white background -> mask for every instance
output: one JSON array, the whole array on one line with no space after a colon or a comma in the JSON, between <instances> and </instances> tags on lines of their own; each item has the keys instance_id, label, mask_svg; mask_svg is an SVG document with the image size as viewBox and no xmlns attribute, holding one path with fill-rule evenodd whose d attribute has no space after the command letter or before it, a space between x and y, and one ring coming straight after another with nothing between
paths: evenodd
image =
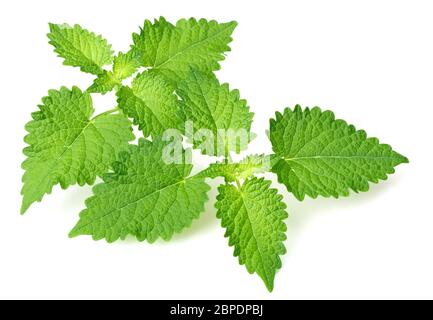
<instances>
[{"instance_id":1,"label":"white background","mask_svg":"<svg viewBox=\"0 0 433 320\"><path fill-rule=\"evenodd\" d=\"M168 298L178 299L211 298L243 299L345 298L433 298L433 242L432 177L433 53L433 8L430 1L250 1L126 1L40 1L15 1L2 2L0 16L1 48L0 53L1 131L0 298L138 298L145 299ZM336 115L379 138L410 158L411 164L397 167L397 174L379 185L372 185L370 193L354 194L349 198L297 201L281 187L289 211L287 253L283 258L283 268L277 275L274 293L268 293L258 277L249 275L233 256L217 220L214 207L215 187L206 211L191 229L167 243L161 242L151 245L130 240L110 245L83 237L70 240L66 235L76 222L84 201L91 193L90 187L74 187L62 192L58 187L40 203L33 205L25 216L19 216L24 125L48 89L76 85L86 88L92 82L92 76L80 73L77 68L63 66L47 43L48 22L78 24L106 37L116 50L128 50L132 33L137 31L145 18L152 19L163 15L172 22L184 17L203 17L220 21L238 20L239 25L234 34L234 43L217 76L239 90L256 114L253 130L260 136L251 145L250 152L270 152L270 145L265 136L268 120L278 110L297 104L333 109ZM113 107L115 97L94 98L97 109L102 110Z\"/></svg>"}]
</instances>

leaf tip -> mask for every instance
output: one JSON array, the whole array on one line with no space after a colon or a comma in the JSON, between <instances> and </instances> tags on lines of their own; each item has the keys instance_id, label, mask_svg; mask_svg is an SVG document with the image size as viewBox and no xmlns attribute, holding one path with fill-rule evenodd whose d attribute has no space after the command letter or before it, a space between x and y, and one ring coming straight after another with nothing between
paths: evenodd
<instances>
[{"instance_id":1,"label":"leaf tip","mask_svg":"<svg viewBox=\"0 0 433 320\"><path fill-rule=\"evenodd\" d=\"M274 279L266 279L265 277L261 277L264 284L265 284L266 288L270 294L271 293L272 293L274 289Z\"/></svg>"},{"instance_id":2,"label":"leaf tip","mask_svg":"<svg viewBox=\"0 0 433 320\"><path fill-rule=\"evenodd\" d=\"M79 236L80 234L76 228L76 227L74 228L69 232L68 237L71 239Z\"/></svg>"},{"instance_id":3,"label":"leaf tip","mask_svg":"<svg viewBox=\"0 0 433 320\"><path fill-rule=\"evenodd\" d=\"M23 215L25 214L30 205L23 202L20 210L20 214Z\"/></svg>"},{"instance_id":4,"label":"leaf tip","mask_svg":"<svg viewBox=\"0 0 433 320\"><path fill-rule=\"evenodd\" d=\"M399 155L401 156L401 163L409 164L410 162L409 158L403 155Z\"/></svg>"},{"instance_id":5,"label":"leaf tip","mask_svg":"<svg viewBox=\"0 0 433 320\"><path fill-rule=\"evenodd\" d=\"M238 25L238 22L235 20L233 20L227 23L232 27L233 31Z\"/></svg>"},{"instance_id":6,"label":"leaf tip","mask_svg":"<svg viewBox=\"0 0 433 320\"><path fill-rule=\"evenodd\" d=\"M20 210L20 214L23 215L25 214L34 201L29 200L27 196L25 195L23 191L22 192L23 197L22 202Z\"/></svg>"}]
</instances>

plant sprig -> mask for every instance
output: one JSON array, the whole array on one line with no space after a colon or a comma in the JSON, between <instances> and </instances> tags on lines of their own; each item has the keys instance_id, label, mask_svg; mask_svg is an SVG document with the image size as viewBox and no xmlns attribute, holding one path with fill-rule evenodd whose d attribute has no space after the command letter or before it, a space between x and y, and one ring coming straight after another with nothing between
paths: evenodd
<instances>
[{"instance_id":1,"label":"plant sprig","mask_svg":"<svg viewBox=\"0 0 433 320\"><path fill-rule=\"evenodd\" d=\"M27 158L23 163L22 214L58 184L64 189L72 185L93 185L98 176L103 181L93 187L93 195L87 199L79 220L69 236L90 235L96 240L104 239L110 243L133 235L138 241L170 240L173 234L185 231L204 210L210 187L206 180L222 176L225 182L219 186L216 205L218 218L240 263L251 273L258 273L269 291L273 291L275 274L282 264L280 257L286 250L284 246L287 212L282 196L260 175L272 172L299 201L305 198L349 196L350 191L367 191L371 182L376 183L393 173L397 165L408 162L407 158L342 120L337 120L331 111L323 111L319 108L287 108L270 120L269 136L273 149L272 155L251 155L236 164L231 161L231 154L245 150L254 137L251 128L253 116L245 99L241 99L239 91L219 82L214 74L229 48L236 22L220 23L203 19L182 19L174 25L162 18L151 22L146 20L139 33L133 34L133 44L128 52L115 55L105 38L77 26L50 24L49 40L64 63L96 76L94 81L85 92L76 87L50 90L26 127L28 133L24 139L28 146L23 151ZM199 173L191 176L193 168L191 150L182 146L185 139L205 155L216 156L221 159ZM117 105L95 117L91 94L104 94L113 90L117 93ZM133 125L137 125L142 135L134 144ZM123 81L133 76L131 86L125 85Z\"/></svg>"}]
</instances>

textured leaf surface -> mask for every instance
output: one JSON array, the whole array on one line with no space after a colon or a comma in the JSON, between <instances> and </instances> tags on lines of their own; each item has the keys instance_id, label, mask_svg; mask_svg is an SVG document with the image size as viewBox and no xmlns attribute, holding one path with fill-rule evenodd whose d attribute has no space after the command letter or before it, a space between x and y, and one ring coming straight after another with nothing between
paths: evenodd
<instances>
[{"instance_id":1,"label":"textured leaf surface","mask_svg":"<svg viewBox=\"0 0 433 320\"><path fill-rule=\"evenodd\" d=\"M277 113L276 118L270 121L270 139L275 153L278 160L273 170L278 176L280 182L300 200L304 199L305 195L315 198L319 195L327 197L348 196L350 189L356 192L369 190L369 182L376 182L387 179L387 175L394 173L394 167L399 164L408 162L408 159L392 150L389 145L382 144L375 138L367 138L367 134L342 120L336 120L333 113L329 111L322 112L318 107L311 109L307 108L303 111L300 106L296 106L294 110L287 108L283 114Z\"/></svg>"},{"instance_id":2,"label":"textured leaf surface","mask_svg":"<svg viewBox=\"0 0 433 320\"><path fill-rule=\"evenodd\" d=\"M129 141L134 139L130 121L122 115L110 114L102 114L92 119L90 118L94 111L91 98L89 94L82 92L75 87L71 90L62 87L60 91L50 90L49 96L45 97L39 111L32 114L33 120L26 124L26 130L30 133L25 137L25 141L29 146L22 151L28 158L23 162L22 166L25 171L23 178L24 185L22 191L23 196L22 213L34 202L41 200L44 194L51 192L53 186L59 183L65 188L76 183L80 185L93 184L97 176L106 172L109 166L115 159L118 152L126 149Z\"/></svg>"},{"instance_id":3,"label":"textured leaf surface","mask_svg":"<svg viewBox=\"0 0 433 320\"><path fill-rule=\"evenodd\" d=\"M281 261L279 256L286 252L283 242L286 238L285 234L286 226L283 221L287 217L286 206L282 201L282 196L278 195L276 190L269 188L271 182L260 178L251 178L244 183L240 190L231 184L222 185L218 188L219 192L216 205L217 215L226 231L225 236L229 238L229 245L235 247L234 256L239 257L239 263L246 266L249 273L256 273L261 277L269 291L272 291L276 271L281 268Z\"/></svg>"},{"instance_id":4,"label":"textured leaf surface","mask_svg":"<svg viewBox=\"0 0 433 320\"><path fill-rule=\"evenodd\" d=\"M194 19L184 20L186 19L179 20L175 26L168 22L163 17L153 23L146 20L141 30L140 34L133 34L134 45L134 49L141 54L143 58L142 62L144 67L151 67L156 71L161 73L175 83L184 78L188 72L191 66L201 71L206 72L214 71L220 68L219 61L224 60L224 52L231 50L228 45L232 40L231 35L237 24L236 22L223 23L219 23L202 19L198 21Z\"/></svg>"},{"instance_id":5,"label":"textured leaf surface","mask_svg":"<svg viewBox=\"0 0 433 320\"><path fill-rule=\"evenodd\" d=\"M64 65L79 67L84 72L95 74L99 74L103 73L102 67L105 65L111 64L113 52L112 53L111 46L100 35L96 35L82 28L78 24L73 27L66 24L61 25L53 24L49 24L50 32L48 35L51 44L55 47L55 51L60 57L64 58Z\"/></svg>"},{"instance_id":6,"label":"textured leaf surface","mask_svg":"<svg viewBox=\"0 0 433 320\"><path fill-rule=\"evenodd\" d=\"M113 71L104 71L100 74L96 78L91 86L89 87L88 92L95 93L99 93L104 94L113 90L117 86L121 86L123 81L131 76L137 71L140 66L141 62L141 56L134 51L129 51L127 54L120 53L114 58L113 67Z\"/></svg>"},{"instance_id":7,"label":"textured leaf surface","mask_svg":"<svg viewBox=\"0 0 433 320\"><path fill-rule=\"evenodd\" d=\"M137 51L131 50L125 54L121 52L114 58L113 69L113 73L117 79L122 80L126 79L131 76L137 71L141 64L142 56Z\"/></svg>"},{"instance_id":8,"label":"textured leaf surface","mask_svg":"<svg viewBox=\"0 0 433 320\"><path fill-rule=\"evenodd\" d=\"M138 146L131 145L128 152L121 153L118 161L114 166L114 173L105 175L104 182L94 187L94 195L86 201L86 208L80 215L80 220L70 234L71 237L82 235L92 235L95 240L106 239L109 243L121 239L125 239L127 235L133 235L140 241L147 240L153 243L158 237L168 241L173 235L190 226L203 210L209 188L202 178L195 176L189 177L193 165L177 164L166 164L162 158L165 143L158 139L154 143L140 138Z\"/></svg>"},{"instance_id":9,"label":"textured leaf surface","mask_svg":"<svg viewBox=\"0 0 433 320\"><path fill-rule=\"evenodd\" d=\"M211 178L224 177L227 182L233 182L237 180L243 180L254 175L263 173L271 171L271 160L269 156L261 155L252 155L245 158L237 163L229 163L219 162L210 164L209 168L208 168L201 173L204 176Z\"/></svg>"},{"instance_id":10,"label":"textured leaf surface","mask_svg":"<svg viewBox=\"0 0 433 320\"><path fill-rule=\"evenodd\" d=\"M124 86L118 92L118 103L119 107L123 112L134 120L134 124L138 125L140 130L142 130L145 137L162 135L166 129L180 129L184 123L181 116L179 102L171 86L162 76L145 72L136 77L133 82L131 88Z\"/></svg>"},{"instance_id":11,"label":"textured leaf surface","mask_svg":"<svg viewBox=\"0 0 433 320\"><path fill-rule=\"evenodd\" d=\"M196 70L191 69L187 78L179 84L177 92L182 100L181 107L185 119L192 121L194 133L205 130L209 130L212 134L210 138L214 139L209 151L202 148L203 153L210 155L226 155L228 151L234 151L238 152L246 148L251 138L250 130L253 117L253 113L250 112L246 101L241 99L238 90L230 91L228 84L220 84L216 77L212 74L203 74ZM202 139L196 138L194 142L194 147L200 148L206 138ZM243 138L244 142L235 138L239 132ZM220 130L227 135L225 137L220 134Z\"/></svg>"},{"instance_id":12,"label":"textured leaf surface","mask_svg":"<svg viewBox=\"0 0 433 320\"><path fill-rule=\"evenodd\" d=\"M104 70L102 73L97 76L90 87L86 90L90 93L97 93L106 94L106 93L111 91L117 86L121 85L121 81L118 80L113 73L114 72Z\"/></svg>"}]
</instances>

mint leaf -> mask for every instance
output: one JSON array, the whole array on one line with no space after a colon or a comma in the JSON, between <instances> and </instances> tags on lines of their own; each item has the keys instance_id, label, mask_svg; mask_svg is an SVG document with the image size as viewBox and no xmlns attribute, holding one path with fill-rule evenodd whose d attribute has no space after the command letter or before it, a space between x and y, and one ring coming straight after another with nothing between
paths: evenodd
<instances>
[{"instance_id":1,"label":"mint leaf","mask_svg":"<svg viewBox=\"0 0 433 320\"><path fill-rule=\"evenodd\" d=\"M121 52L114 58L113 67L113 73L117 79L122 80L126 79L133 75L138 69L141 65L142 56L138 51L131 50L125 54Z\"/></svg>"},{"instance_id":2,"label":"mint leaf","mask_svg":"<svg viewBox=\"0 0 433 320\"><path fill-rule=\"evenodd\" d=\"M208 21L204 19L196 20L192 18L188 20L185 19L179 20L175 26L165 20L163 17L153 23L147 20L145 21L140 33L133 35L134 46L134 50L142 55L142 65L146 67L151 67L156 71L161 73L174 83L178 83L180 80L185 78L190 68L193 67L203 72L210 72L220 69L219 61L224 60L224 52L231 51L228 45L232 40L231 35L237 24L236 22L222 23L218 23L214 20Z\"/></svg>"},{"instance_id":3,"label":"mint leaf","mask_svg":"<svg viewBox=\"0 0 433 320\"><path fill-rule=\"evenodd\" d=\"M140 66L141 62L141 57L136 51L130 51L125 54L120 52L114 59L113 66L113 71L104 71L100 74L96 78L91 86L89 87L88 92L95 93L99 93L104 94L113 90L117 86L121 86L123 80L127 79L131 76L137 71Z\"/></svg>"},{"instance_id":4,"label":"mint leaf","mask_svg":"<svg viewBox=\"0 0 433 320\"><path fill-rule=\"evenodd\" d=\"M32 114L33 120L26 124L26 129L29 133L25 138L25 142L29 145L23 151L28 158L23 162L22 167L25 171L23 178L24 185L22 191L23 201L21 210L23 214L34 201L41 201L44 194L51 193L52 187L59 183L64 189L76 183L80 185L93 184L98 175L105 173L118 152L126 149L128 142L134 139L130 121L122 115L108 114L102 114L91 119L94 111L90 95L75 87L70 90L63 87L59 91L50 90L48 96L42 99L43 105L39 106L40 110Z\"/></svg>"},{"instance_id":5,"label":"mint leaf","mask_svg":"<svg viewBox=\"0 0 433 320\"><path fill-rule=\"evenodd\" d=\"M151 136L153 137L162 135L166 129L181 129L183 122L180 111L178 98L176 96L173 89L163 76L147 72L139 74L133 81L131 88L125 86L120 89L117 94L119 108L129 117L133 118L134 124L138 125L140 129L145 137Z\"/></svg>"},{"instance_id":6,"label":"mint leaf","mask_svg":"<svg viewBox=\"0 0 433 320\"><path fill-rule=\"evenodd\" d=\"M224 177L227 182L234 182L237 180L244 180L256 174L260 174L268 172L271 170L271 160L270 156L260 155L250 155L245 158L237 163L229 163L221 162L213 163L205 170L200 175L213 179L219 177Z\"/></svg>"},{"instance_id":7,"label":"mint leaf","mask_svg":"<svg viewBox=\"0 0 433 320\"><path fill-rule=\"evenodd\" d=\"M235 247L234 256L238 256L240 265L245 265L249 273L256 273L261 277L269 291L273 290L275 274L282 264L279 256L286 252L283 242L286 238L285 234L286 226L282 220L287 219L286 206L282 201L282 196L277 194L277 190L269 188L271 182L263 179L251 178L244 183L240 189L230 184L222 185L218 188L219 192L216 205L218 218L221 219L221 224L226 230L225 236L229 238L229 245Z\"/></svg>"},{"instance_id":8,"label":"mint leaf","mask_svg":"<svg viewBox=\"0 0 433 320\"><path fill-rule=\"evenodd\" d=\"M168 145L157 138L154 142L140 138L138 146L130 145L128 152L121 153L118 160L114 165L114 173L104 175L104 182L95 186L93 190L94 195L86 201L86 208L80 215L80 220L70 234L71 238L80 235L92 235L94 240L105 239L109 242L113 242L119 239L125 239L127 235L133 235L140 241L153 242L159 238L169 240L174 233L178 233L190 226L193 220L197 218L204 209L204 205L207 200L207 193L210 188L204 181L204 179L196 176L190 176L192 165L180 164L166 164L163 159L164 148Z\"/></svg>"},{"instance_id":9,"label":"mint leaf","mask_svg":"<svg viewBox=\"0 0 433 320\"><path fill-rule=\"evenodd\" d=\"M270 138L278 163L272 168L281 183L300 200L304 199L305 195L315 198L320 195L326 197L348 196L350 188L356 192L369 190L369 182L377 183L381 180L386 180L388 174L394 173L394 167L402 163L407 163L408 159L392 150L389 145L382 144L375 138L367 138L367 134L362 130L357 131L354 126L348 125L344 120L336 120L334 114L330 111L322 111L317 107L310 109L305 107L304 112L299 105L292 110L287 108L283 114L277 113L276 118L270 121Z\"/></svg>"},{"instance_id":10,"label":"mint leaf","mask_svg":"<svg viewBox=\"0 0 433 320\"><path fill-rule=\"evenodd\" d=\"M177 92L182 100L181 106L184 117L187 121L192 121L194 134L208 130L212 134L202 139L198 138L194 139L194 147L201 149L204 154L220 156L221 155L227 156L229 151L236 151L238 153L246 148L252 137L250 131L253 115L250 111L246 101L240 98L238 89L231 92L228 84L220 84L214 74L204 74L196 70L191 69L186 79L180 83ZM244 138L244 142L236 138L238 134ZM225 137L221 136L221 132L228 133Z\"/></svg>"},{"instance_id":11,"label":"mint leaf","mask_svg":"<svg viewBox=\"0 0 433 320\"><path fill-rule=\"evenodd\" d=\"M237 22L220 23L203 19L181 19L174 25L161 18L152 22L146 20L139 34L133 34L133 44L128 52L115 55L106 40L78 26L50 24L49 39L57 54L64 59L64 64L77 67L96 76L92 84L84 93L79 88L51 90L25 127L28 133L24 139L28 146L22 151L27 158L23 163L22 214L35 202L40 201L57 183L64 189L74 184L93 184L99 175L103 182L96 185L69 237L89 234L94 239L112 242L132 236L142 241L168 240L191 225L204 209L209 188L204 179L222 177L226 182L218 188L216 208L230 246L234 246L234 254L250 273L257 273L271 292L274 287L275 274L281 267L280 256L284 254L286 207L277 191L271 188L271 182L255 176L272 171L294 196L301 200L307 195L311 197L347 196L350 191L368 191L369 183L387 179L397 165L408 162L406 158L340 119L336 121L333 112L297 107L276 114L276 119L271 119L269 135L274 153L270 155L251 155L236 163L231 163L231 153L244 151L254 137L251 129L253 114L237 90L230 90L228 83L220 84L214 73L230 48L231 36ZM225 157L192 176L192 150L183 148L184 138L205 155ZM95 116L90 93L104 94L116 90L118 107ZM146 139L140 138L136 146L128 143L134 139L132 124L137 125ZM129 87L122 83L130 76L136 76Z\"/></svg>"},{"instance_id":12,"label":"mint leaf","mask_svg":"<svg viewBox=\"0 0 433 320\"><path fill-rule=\"evenodd\" d=\"M78 24L73 27L66 24L59 25L57 24L49 24L50 32L48 35L51 44L55 47L55 51L60 57L64 58L64 65L79 67L84 72L95 74L99 74L103 73L102 67L112 63L112 54L111 45L108 44L107 41L100 36L83 29Z\"/></svg>"},{"instance_id":13,"label":"mint leaf","mask_svg":"<svg viewBox=\"0 0 433 320\"><path fill-rule=\"evenodd\" d=\"M102 73L97 76L92 84L87 90L87 92L92 93L98 93L105 94L108 92L112 91L115 87L120 85L122 83L115 76L112 71L105 71L105 69Z\"/></svg>"}]
</instances>

